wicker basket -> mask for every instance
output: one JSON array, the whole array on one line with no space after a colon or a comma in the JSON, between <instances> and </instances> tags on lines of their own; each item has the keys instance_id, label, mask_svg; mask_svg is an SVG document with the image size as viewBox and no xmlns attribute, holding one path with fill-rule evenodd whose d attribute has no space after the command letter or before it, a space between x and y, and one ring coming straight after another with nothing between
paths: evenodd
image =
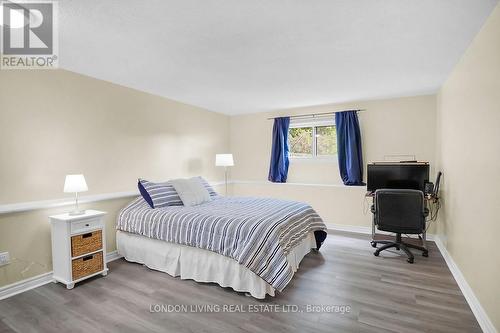
<instances>
[{"instance_id":1,"label":"wicker basket","mask_svg":"<svg viewBox=\"0 0 500 333\"><path fill-rule=\"evenodd\" d=\"M103 256L102 251L94 254L75 259L72 262L72 276L73 280L77 280L81 278L103 270Z\"/></svg>"},{"instance_id":2,"label":"wicker basket","mask_svg":"<svg viewBox=\"0 0 500 333\"><path fill-rule=\"evenodd\" d=\"M102 249L102 230L98 230L93 232L83 234L71 237L72 257L76 257Z\"/></svg>"}]
</instances>

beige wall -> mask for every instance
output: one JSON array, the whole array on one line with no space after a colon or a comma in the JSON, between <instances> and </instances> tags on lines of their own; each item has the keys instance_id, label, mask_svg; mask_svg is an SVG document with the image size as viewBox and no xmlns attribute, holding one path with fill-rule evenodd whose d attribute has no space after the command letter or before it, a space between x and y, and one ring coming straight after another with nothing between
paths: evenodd
<instances>
[{"instance_id":1,"label":"beige wall","mask_svg":"<svg viewBox=\"0 0 500 333\"><path fill-rule=\"evenodd\" d=\"M5 190L0 191L0 203L61 198L65 173L84 173L89 187L89 194L128 191L136 188L135 180L138 176L159 180L191 175L203 175L210 180L223 179L222 170L214 168L214 154L228 149L228 135L229 117L202 109L63 70L47 71L1 71L0 76L0 155L2 159L0 166L0 183Z\"/></svg>"},{"instance_id":2,"label":"beige wall","mask_svg":"<svg viewBox=\"0 0 500 333\"><path fill-rule=\"evenodd\" d=\"M65 175L69 173L84 173L89 187L88 195L135 190L137 177L160 180L201 174L209 180L223 180L222 169L214 167L214 154L228 151L229 129L229 117L216 113L131 89L62 70L48 71L1 71L0 76L0 189L0 204L72 197L62 192ZM50 231L47 216L59 212L68 211L66 207L55 209L0 215L0 251L9 251L13 260L12 264L0 268L0 286L51 270ZM117 212L129 199L119 199L94 203L86 206L107 211L108 250L115 250L114 225Z\"/></svg>"},{"instance_id":3,"label":"beige wall","mask_svg":"<svg viewBox=\"0 0 500 333\"><path fill-rule=\"evenodd\" d=\"M52 270L51 244L50 225L48 220L48 216L69 211L67 207L60 207L62 208L37 210L25 212L0 215L0 251L9 251L11 256L11 264L0 267L0 286L11 283L47 272ZM112 251L116 250L115 238L115 231L116 217L119 210L127 204L131 199L124 199L110 200L81 205L86 209L95 209L109 212L105 219L106 231L107 250Z\"/></svg>"},{"instance_id":4,"label":"beige wall","mask_svg":"<svg viewBox=\"0 0 500 333\"><path fill-rule=\"evenodd\" d=\"M366 210L363 187L345 187L340 184L336 162L291 162L289 180L292 184L266 184L270 150L272 122L266 117L358 108L368 109L360 114L365 162L383 159L386 154L411 154L432 163L432 179L437 169L445 171L442 192L443 207L437 229L452 256L496 327L500 331L500 309L497 304L500 293L500 256L494 246L500 227L498 215L499 197L495 192L500 186L500 158L498 153L500 142L500 10L499 5L452 73L437 97L427 96L378 100L276 111L271 113L228 117L123 87L64 71L1 71L0 76L0 204L37 200L60 198L64 174L82 171L86 175L91 194L134 190L136 177L142 176L157 180L200 174L211 180L222 179L221 171L213 167L213 154L231 149L237 165L231 169L231 179L243 181L233 185L232 192L237 195L255 195L279 197L309 202L331 224L370 226L370 217ZM47 216L68 210L65 208L0 215L0 251L10 251L13 263L0 268L0 286L34 276L51 270L50 231ZM130 199L118 199L83 205L110 212L106 219L108 250L114 250L114 225L117 212Z\"/></svg>"},{"instance_id":5,"label":"beige wall","mask_svg":"<svg viewBox=\"0 0 500 333\"><path fill-rule=\"evenodd\" d=\"M444 239L449 252L457 264L496 327L500 331L500 308L499 304L500 290L500 255L497 249L498 239L500 232L500 197L497 192L500 187L500 28L500 4L495 10L453 71L439 93L438 122L438 135L440 163L444 173L444 181L442 190L443 206L439 228L439 232Z\"/></svg>"},{"instance_id":6,"label":"beige wall","mask_svg":"<svg viewBox=\"0 0 500 333\"><path fill-rule=\"evenodd\" d=\"M285 184L266 184L271 147L271 137L273 122L266 118L282 115L307 114L349 109L367 109L359 114L363 143L365 162L383 160L385 155L409 154L416 155L417 159L428 161L434 166L435 154L435 134L436 100L434 95L367 101L284 110L268 113L253 114L231 117L230 126L230 134L231 150L234 155L236 165L231 170L231 178L235 180L252 181L260 183L238 183L234 185L234 195L245 195L276 196L304 201L315 207L329 225L351 225L367 227L371 225L371 215L365 211L367 204L364 199L365 187L348 187L341 185L337 161L303 161L291 160L289 171L288 182L295 183L310 184L306 186ZM433 167L430 178L434 177Z\"/></svg>"}]
</instances>

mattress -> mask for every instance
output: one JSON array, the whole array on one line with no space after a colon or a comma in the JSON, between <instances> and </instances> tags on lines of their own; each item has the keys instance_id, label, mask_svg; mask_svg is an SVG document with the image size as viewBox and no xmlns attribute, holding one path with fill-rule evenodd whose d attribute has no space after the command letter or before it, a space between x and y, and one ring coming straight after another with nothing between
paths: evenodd
<instances>
[{"instance_id":1,"label":"mattress","mask_svg":"<svg viewBox=\"0 0 500 333\"><path fill-rule=\"evenodd\" d=\"M176 244L189 246L214 252L234 260L257 275L278 291L283 290L294 274L293 266L287 261L287 255L311 233L315 235L316 249L320 247L322 242L326 237L326 226L320 217L309 205L299 202L266 198L242 197L216 197L211 201L194 207L174 206L152 209L140 196L124 208L118 216L117 226L118 230Z\"/></svg>"},{"instance_id":2,"label":"mattress","mask_svg":"<svg viewBox=\"0 0 500 333\"><path fill-rule=\"evenodd\" d=\"M149 268L167 273L172 276L184 279L189 279L199 282L209 282L216 283L223 287L229 287L239 292L246 292L257 299L264 299L266 295L275 296L275 289L269 284L250 270L231 259L213 252L189 246L176 244L117 230L116 239L118 253L128 261L143 264ZM287 254L287 259L295 273L301 261L316 245L315 236L311 233Z\"/></svg>"}]
</instances>

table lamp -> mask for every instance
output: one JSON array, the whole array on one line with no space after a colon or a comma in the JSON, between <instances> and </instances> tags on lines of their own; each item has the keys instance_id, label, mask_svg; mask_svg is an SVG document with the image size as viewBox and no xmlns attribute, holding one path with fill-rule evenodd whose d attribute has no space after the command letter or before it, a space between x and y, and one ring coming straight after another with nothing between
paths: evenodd
<instances>
[{"instance_id":1,"label":"table lamp","mask_svg":"<svg viewBox=\"0 0 500 333\"><path fill-rule=\"evenodd\" d=\"M83 174L78 174L76 175L67 175L65 179L64 190L65 193L75 193L75 210L70 212L69 215L73 216L77 215L81 215L85 213L85 210L79 210L78 203L78 193L88 191L88 188Z\"/></svg>"},{"instance_id":2,"label":"table lamp","mask_svg":"<svg viewBox=\"0 0 500 333\"><path fill-rule=\"evenodd\" d=\"M228 185L227 176L227 167L234 166L233 154L216 154L216 160L215 165L218 166L222 166L224 167L225 175L225 194L227 197L227 183Z\"/></svg>"}]
</instances>

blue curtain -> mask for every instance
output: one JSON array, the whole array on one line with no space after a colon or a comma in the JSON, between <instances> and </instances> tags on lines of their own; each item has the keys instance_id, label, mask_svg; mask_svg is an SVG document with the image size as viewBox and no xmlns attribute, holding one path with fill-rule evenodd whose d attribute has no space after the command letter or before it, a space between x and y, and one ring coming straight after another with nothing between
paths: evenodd
<instances>
[{"instance_id":1,"label":"blue curtain","mask_svg":"<svg viewBox=\"0 0 500 333\"><path fill-rule=\"evenodd\" d=\"M288 155L289 151L288 142L288 133L290 122L290 117L280 117L274 119L272 139L272 146L271 157L268 180L272 182L286 182L289 165L289 159Z\"/></svg>"},{"instance_id":2,"label":"blue curtain","mask_svg":"<svg viewBox=\"0 0 500 333\"><path fill-rule=\"evenodd\" d=\"M338 158L340 174L342 180L345 185L358 186L366 185L363 182L363 164L361 138L359 123L357 115L357 111L347 111L343 112L336 112L335 117L337 136Z\"/></svg>"}]
</instances>

